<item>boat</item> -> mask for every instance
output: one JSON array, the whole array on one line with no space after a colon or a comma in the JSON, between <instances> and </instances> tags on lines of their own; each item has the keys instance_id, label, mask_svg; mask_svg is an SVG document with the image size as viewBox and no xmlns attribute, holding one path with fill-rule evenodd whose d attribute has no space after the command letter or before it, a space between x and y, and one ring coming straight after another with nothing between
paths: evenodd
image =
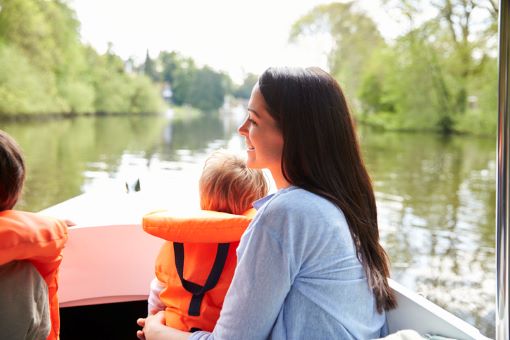
<instances>
[{"instance_id":1,"label":"boat","mask_svg":"<svg viewBox=\"0 0 510 340\"><path fill-rule=\"evenodd\" d=\"M163 241L144 232L140 224L142 216L149 211L161 208L180 210L199 203L169 197L164 206L154 200L154 196L141 193L86 193L44 210L40 213L73 220L77 224L69 229L69 240L64 251L64 259L60 268L59 293L61 312L61 339L136 339L136 319L147 314L147 298L150 282L154 275L153 267L156 256ZM510 78L509 64L510 52L510 2L503 0L500 4L499 112L498 137L498 161L496 243L497 269L496 334L498 339L509 339L508 257L509 235L508 229L509 217L509 181L510 95L508 83ZM423 335L436 335L457 339L488 339L474 327L428 300L390 279L391 287L397 295L398 308L387 313L390 334L405 329L412 329Z\"/></svg>"},{"instance_id":2,"label":"boat","mask_svg":"<svg viewBox=\"0 0 510 340\"><path fill-rule=\"evenodd\" d=\"M120 192L108 195L84 194L42 211L42 214L57 216L62 218L72 216L77 225L69 228L69 239L64 251L64 259L60 268L59 293L61 312L61 339L97 338L97 330L105 330L104 339L135 339L136 318L147 315L147 298L150 282L154 276L154 262L163 240L145 233L141 226L142 215L152 210L167 209L171 211L181 211L192 206L198 207L198 202L173 201L158 205L151 195L141 192L127 194ZM432 334L457 339L488 339L471 325L394 281L390 279L390 285L397 295L399 307L387 314L389 329L391 333L404 329L412 329L423 335ZM78 324L86 323L91 333L87 334Z\"/></svg>"},{"instance_id":3,"label":"boat","mask_svg":"<svg viewBox=\"0 0 510 340\"><path fill-rule=\"evenodd\" d=\"M158 201L158 196L143 192L126 193L119 190L119 192L86 193L41 211L41 214L70 220L76 224L68 229L69 238L63 253L63 258L59 275L59 298L61 318L61 340L76 339L136 339L136 318L147 316L147 300L150 283L154 276L154 263L160 248L164 240L145 233L141 225L143 215L151 211L163 209L179 212L199 206L198 200L167 198L164 203ZM461 339L490 339L481 334L479 330L418 294L390 279L390 285L397 297L399 307L386 313L390 334L400 330L411 329L423 335L439 335L446 338Z\"/></svg>"}]
</instances>

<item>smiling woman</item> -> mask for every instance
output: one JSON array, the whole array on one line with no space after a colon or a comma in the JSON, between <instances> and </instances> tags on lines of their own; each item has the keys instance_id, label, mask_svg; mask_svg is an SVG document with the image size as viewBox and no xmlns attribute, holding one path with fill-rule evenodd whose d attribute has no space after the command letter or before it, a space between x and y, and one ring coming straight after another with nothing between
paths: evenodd
<instances>
[{"instance_id":1,"label":"smiling woman","mask_svg":"<svg viewBox=\"0 0 510 340\"><path fill-rule=\"evenodd\" d=\"M162 326L161 314L138 320L143 329L138 335L142 339L213 339L218 338L273 339L323 338L360 339L377 338L386 333L385 311L396 307L396 299L388 284L389 267L386 254L379 243L379 235L373 190L361 157L350 113L339 85L329 74L318 68L270 68L261 75L253 90L248 107L248 116L238 131L246 139L249 168L269 168L279 191L253 203L258 213L243 235L237 251L238 264L219 319L212 333L199 331L191 334Z\"/></svg>"},{"instance_id":2,"label":"smiling woman","mask_svg":"<svg viewBox=\"0 0 510 340\"><path fill-rule=\"evenodd\" d=\"M276 121L269 113L266 108L267 106L257 83L253 89L250 101L248 105L248 116L244 123L239 127L239 132L246 140L248 158L247 163L248 167L255 168L266 168L270 170L278 188L286 187L288 183L282 175L280 171L283 146L283 138L282 133Z\"/></svg>"}]
</instances>

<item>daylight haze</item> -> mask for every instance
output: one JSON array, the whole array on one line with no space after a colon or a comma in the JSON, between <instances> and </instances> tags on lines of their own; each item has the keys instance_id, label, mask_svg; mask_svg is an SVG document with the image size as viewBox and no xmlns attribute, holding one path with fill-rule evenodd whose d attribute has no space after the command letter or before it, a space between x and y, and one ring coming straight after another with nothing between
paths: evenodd
<instances>
[{"instance_id":1,"label":"daylight haze","mask_svg":"<svg viewBox=\"0 0 510 340\"><path fill-rule=\"evenodd\" d=\"M81 25L81 33L82 41L92 45L101 53L105 52L110 41L113 45L113 51L125 59L132 57L138 62L143 62L147 49L153 59L162 50L179 52L194 59L198 64L207 65L219 70L228 72L234 81L240 82L247 72L260 73L269 66L281 65L298 66L317 65L327 69L327 52L332 44L328 35L304 39L295 44L288 43L289 30L295 21L316 6L328 2L321 0L310 0L278 1L270 0L248 1L234 1L224 0L212 1L198 0L174 1L152 0L143 1L135 0L74 0L69 3L75 9ZM399 30L399 24L378 6L378 1L366 1L358 1L359 5L366 9L379 25L382 33L387 37L394 37Z\"/></svg>"}]
</instances>

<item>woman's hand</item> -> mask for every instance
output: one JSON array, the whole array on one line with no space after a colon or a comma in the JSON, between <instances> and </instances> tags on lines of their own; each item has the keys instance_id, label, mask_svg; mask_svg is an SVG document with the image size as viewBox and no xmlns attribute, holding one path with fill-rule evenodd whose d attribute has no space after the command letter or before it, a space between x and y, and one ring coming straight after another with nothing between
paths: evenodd
<instances>
[{"instance_id":1,"label":"woman's hand","mask_svg":"<svg viewBox=\"0 0 510 340\"><path fill-rule=\"evenodd\" d=\"M141 331L137 331L137 335L138 339L143 340L186 340L191 333L189 333L174 329L165 325L164 311L161 311L156 314L151 315L146 318L140 318L136 321L138 325L143 328Z\"/></svg>"},{"instance_id":2,"label":"woman's hand","mask_svg":"<svg viewBox=\"0 0 510 340\"><path fill-rule=\"evenodd\" d=\"M137 318L137 323L139 326L143 328L145 326L145 322L146 318L139 318L138 320ZM138 339L143 340L145 340L145 336L143 330L139 330L138 332L137 330L137 335ZM156 309L152 309L149 313L149 316L152 316L158 313L160 311ZM164 318L162 322L164 325L165 323Z\"/></svg>"},{"instance_id":3,"label":"woman's hand","mask_svg":"<svg viewBox=\"0 0 510 340\"><path fill-rule=\"evenodd\" d=\"M136 336L137 334L137 338L141 340L146 340L145 335L143 331L144 330L138 330ZM146 318L140 318L138 319L137 320L137 324L141 327L143 328L145 325Z\"/></svg>"}]
</instances>

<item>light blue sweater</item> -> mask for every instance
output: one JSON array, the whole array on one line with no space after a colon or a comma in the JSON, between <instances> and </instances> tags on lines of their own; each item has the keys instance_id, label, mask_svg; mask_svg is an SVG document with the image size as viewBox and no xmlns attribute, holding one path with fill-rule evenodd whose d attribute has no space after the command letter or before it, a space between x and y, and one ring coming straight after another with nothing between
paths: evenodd
<instances>
[{"instance_id":1,"label":"light blue sweater","mask_svg":"<svg viewBox=\"0 0 510 340\"><path fill-rule=\"evenodd\" d=\"M377 314L374 297L369 289L364 271L356 256L353 242L343 213L326 199L297 187L289 187L254 203L257 214L243 236L237 250L238 264L231 286L226 296L221 314L213 333L195 332L190 339L307 339L366 339L379 338L385 323L385 314Z\"/></svg>"}]
</instances>

